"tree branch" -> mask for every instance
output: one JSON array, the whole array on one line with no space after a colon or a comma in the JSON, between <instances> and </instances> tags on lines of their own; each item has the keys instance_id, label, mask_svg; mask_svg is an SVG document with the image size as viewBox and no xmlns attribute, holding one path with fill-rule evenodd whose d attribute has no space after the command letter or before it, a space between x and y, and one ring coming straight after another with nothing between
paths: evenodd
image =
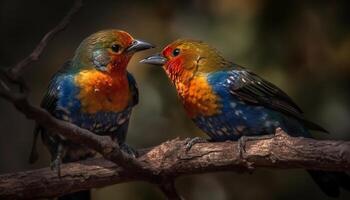
<instances>
[{"instance_id":1,"label":"tree branch","mask_svg":"<svg viewBox=\"0 0 350 200\"><path fill-rule=\"evenodd\" d=\"M21 112L28 118L34 120L38 123L52 132L58 132L63 136L77 143L82 144L98 152L108 159L114 162L140 178L147 177L149 181L158 182L157 177L146 169L142 169L142 167L137 160L129 156L121 151L117 143L107 136L99 136L75 125L55 118L44 109L33 105L28 102L27 95L28 89L22 77L23 71L28 67L31 62L38 60L44 49L48 43L57 33L65 28L70 22L73 15L79 10L82 5L82 0L75 0L72 7L65 17L61 20L59 24L47 33L45 35L30 55L19 62L13 67L6 71L2 69L0 72L0 97L1 97L10 102ZM12 85L19 86L19 91L12 90Z\"/></svg>"},{"instance_id":2,"label":"tree branch","mask_svg":"<svg viewBox=\"0 0 350 200\"><path fill-rule=\"evenodd\" d=\"M45 110L29 103L26 94L26 88L21 76L30 63L38 59L49 41L69 24L71 18L81 7L82 0L75 0L74 5L58 25L46 34L31 54L8 71L0 74L0 96L10 102L21 112L41 125L53 132L58 132L63 136L72 141L86 146L98 152L109 161L102 159L95 159L62 165L62 177L46 168L37 170L1 175L0 180L0 199L26 199L52 197L86 189L105 186L117 183L140 180L150 182L158 185L168 199L182 199L176 191L174 182L175 178L185 175L219 171L246 170L252 170L256 167L289 168L300 168L339 171L350 171L350 143L341 141L318 141L302 138L292 138L286 135L282 130L278 130L275 138L246 142L245 151L239 148L241 143L230 142L222 143L207 143L197 144L188 152L184 149L185 142L177 139L162 144L147 151L143 150L144 154L137 159L128 156L121 151L117 143L107 136L99 136L87 130L81 128L73 124L56 119ZM20 91L14 91L10 84L14 84L19 87Z\"/></svg>"},{"instance_id":3,"label":"tree branch","mask_svg":"<svg viewBox=\"0 0 350 200\"><path fill-rule=\"evenodd\" d=\"M160 179L147 169L142 166L137 160L121 151L117 143L107 136L99 136L85 129L83 129L73 124L57 119L54 117L44 109L33 105L28 102L27 95L28 88L23 80L22 75L23 71L28 67L30 63L38 59L42 53L47 44L57 33L65 28L69 24L72 17L80 8L82 5L82 0L75 0L74 5L60 23L46 34L30 55L11 68L7 71L1 71L0 76L0 97L1 97L10 102L29 119L33 119L39 124L54 133L58 133L70 140L79 144L82 144L96 151L109 160L128 170L128 173L139 178L146 178L151 182L158 183ZM13 84L19 87L19 92L12 90L9 84Z\"/></svg>"},{"instance_id":4,"label":"tree branch","mask_svg":"<svg viewBox=\"0 0 350 200\"><path fill-rule=\"evenodd\" d=\"M3 86L4 91L0 90L0 96L12 103L21 112L29 119L33 119L42 126L51 131L49 132L58 132L62 136L78 144L82 144L94 150L102 155L107 159L127 169L131 172L140 177L147 177L149 181L158 182L158 177L153 175L153 172L142 166L139 161L121 151L117 143L112 140L109 136L101 136L93 133L87 130L68 122L63 121L58 119L54 117L44 109L33 105L28 102L26 95L19 93L15 93L10 90L5 86ZM0 78L0 83L3 85L3 83Z\"/></svg>"},{"instance_id":5,"label":"tree branch","mask_svg":"<svg viewBox=\"0 0 350 200\"><path fill-rule=\"evenodd\" d=\"M187 153L185 147L185 140L181 140L177 139L166 142L149 150L143 150L144 154L137 159L144 168L154 172L160 177L170 177L170 179L164 179L166 184L160 186L163 192L167 195L169 199L180 199L171 180L180 176L221 171L247 171L260 167L278 168L282 169L293 168L338 171L350 171L350 142L325 140L321 141L310 139L291 137L278 128L275 138L252 141L247 141L243 157L240 154L240 142L204 143L195 144ZM57 196L86 189L100 187L124 182L137 181L150 181L145 177L140 177L120 167L109 161L99 158L79 162L66 164L62 165L62 176L59 177L48 168L2 175L0 177L0 199L20 199L43 198ZM171 198L174 193L177 195L173 198Z\"/></svg>"},{"instance_id":6,"label":"tree branch","mask_svg":"<svg viewBox=\"0 0 350 200\"><path fill-rule=\"evenodd\" d=\"M108 159L119 164L119 165L138 172L142 171L144 175L146 175L145 171L141 169L137 161L124 153L119 149L118 144L111 140L111 138L106 136L99 136L75 125L55 118L45 110L39 107L34 106L28 102L26 94L22 91L18 92L12 91L10 87L6 82L7 80L11 83L19 84L21 86L25 83L21 81L21 75L25 68L33 61L37 60L42 53L47 44L57 33L65 28L69 24L72 17L80 8L82 5L82 0L75 0L73 6L67 14L56 27L51 30L45 35L37 46L30 55L21 61L6 73L2 73L0 77L0 96L12 103L20 111L25 114L27 118L32 119L44 127L53 132L58 132L63 136L75 142L84 144L88 147L100 153Z\"/></svg>"},{"instance_id":7,"label":"tree branch","mask_svg":"<svg viewBox=\"0 0 350 200\"><path fill-rule=\"evenodd\" d=\"M76 14L80 9L82 5L82 0L74 0L74 4L70 10L67 14L60 22L58 25L48 32L45 35L30 55L19 62L13 67L11 69L8 75L13 80L17 80L22 74L26 67L28 67L31 62L38 60L40 56L50 40L53 39L56 34L61 31L65 29L66 27L70 22L74 14Z\"/></svg>"}]
</instances>

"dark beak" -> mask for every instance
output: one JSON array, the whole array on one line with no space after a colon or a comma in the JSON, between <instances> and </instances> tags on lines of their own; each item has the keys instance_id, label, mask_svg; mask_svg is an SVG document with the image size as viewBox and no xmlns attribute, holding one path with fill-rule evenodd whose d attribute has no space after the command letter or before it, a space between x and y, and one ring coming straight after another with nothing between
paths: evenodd
<instances>
[{"instance_id":1,"label":"dark beak","mask_svg":"<svg viewBox=\"0 0 350 200\"><path fill-rule=\"evenodd\" d=\"M126 50L126 52L131 53L132 51L132 53L148 49L152 48L156 47L155 46L149 43L139 40L135 39L135 41L134 39L132 43Z\"/></svg>"},{"instance_id":2,"label":"dark beak","mask_svg":"<svg viewBox=\"0 0 350 200\"><path fill-rule=\"evenodd\" d=\"M157 55L153 55L146 58L140 61L140 63L150 64L155 65L164 65L167 61L167 59L163 56L159 54L155 54Z\"/></svg>"}]
</instances>

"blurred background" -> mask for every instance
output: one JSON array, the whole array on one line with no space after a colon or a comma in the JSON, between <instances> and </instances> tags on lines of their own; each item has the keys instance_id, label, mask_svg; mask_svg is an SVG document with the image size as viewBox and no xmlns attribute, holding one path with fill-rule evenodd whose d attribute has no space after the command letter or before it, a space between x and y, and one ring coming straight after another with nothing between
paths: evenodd
<instances>
[{"instance_id":1,"label":"blurred background","mask_svg":"<svg viewBox=\"0 0 350 200\"><path fill-rule=\"evenodd\" d=\"M126 30L136 37L156 44L159 48L136 54L129 65L129 71L135 75L140 91L140 103L134 110L127 140L130 145L140 148L153 146L176 137L183 137L205 136L186 116L174 90L161 68L139 64L138 61L146 56L158 51L166 44L178 38L193 38L203 40L218 48L227 58L254 71L283 89L303 108L307 117L320 124L331 132L330 136L315 132L315 137L350 140L350 1L331 1L259 0L187 0L169 1L165 0L131 1L99 1L85 0L84 6L74 18L70 25L50 42L38 62L26 72L25 76L32 89L30 100L39 105L51 76L64 62L72 57L75 49L84 38L98 30L114 28ZM177 188L186 199L215 199L219 200L234 199L242 200L249 199L329 199L318 188L303 170L281 170L259 169L252 174L220 173L182 177L177 180ZM30 1L12 0L0 0L0 66L11 66L30 53L45 33L56 25L70 8L72 1L68 0L54 1L34 0ZM44 167L49 166L49 154L40 142L39 148L41 157L34 166L27 163L32 140L33 121L28 120L8 103L0 98L0 174ZM162 194L153 186L147 183L137 182L117 185L94 190L93 199L163 199ZM340 199L350 199L350 193L343 191Z\"/></svg>"}]
</instances>

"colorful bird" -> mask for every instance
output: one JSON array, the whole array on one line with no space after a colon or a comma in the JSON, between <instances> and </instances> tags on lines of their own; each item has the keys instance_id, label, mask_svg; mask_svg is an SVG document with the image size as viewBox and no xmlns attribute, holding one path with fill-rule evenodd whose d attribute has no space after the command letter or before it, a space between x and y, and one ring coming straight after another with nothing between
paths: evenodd
<instances>
[{"instance_id":1,"label":"colorful bird","mask_svg":"<svg viewBox=\"0 0 350 200\"><path fill-rule=\"evenodd\" d=\"M162 65L164 70L175 86L187 113L198 127L210 136L211 140L216 141L237 140L243 136L258 136L274 134L276 128L280 127L292 136L312 137L308 130L316 130L326 132L326 130L314 123L305 119L300 108L294 103L290 97L279 88L250 71L238 65L224 59L222 55L215 49L203 42L192 40L177 40L164 48L161 54L148 57L139 62L157 65ZM350 178L346 173L336 172L323 172L310 170L309 172L312 177L324 192L328 195L334 197L339 196L339 188L343 187L350 190Z\"/></svg>"},{"instance_id":2,"label":"colorful bird","mask_svg":"<svg viewBox=\"0 0 350 200\"><path fill-rule=\"evenodd\" d=\"M132 109L138 102L138 90L134 78L127 70L127 66L134 53L143 50L154 47L150 44L133 38L129 33L119 30L104 30L91 35L82 42L76 51L74 57L63 66L52 78L47 91L42 101L41 106L51 113L56 118L72 123L99 135L107 135L120 144L121 149L135 156L135 151L125 143L126 136L130 117ZM30 164L36 161L38 157L36 151L36 139L40 132L44 144L46 145L50 152L52 157L52 168L57 169L60 175L60 166L61 162L68 162L80 160L93 156L95 152L81 145L68 140L58 134L50 134L43 126L37 125L34 131L34 140L30 160Z\"/></svg>"}]
</instances>

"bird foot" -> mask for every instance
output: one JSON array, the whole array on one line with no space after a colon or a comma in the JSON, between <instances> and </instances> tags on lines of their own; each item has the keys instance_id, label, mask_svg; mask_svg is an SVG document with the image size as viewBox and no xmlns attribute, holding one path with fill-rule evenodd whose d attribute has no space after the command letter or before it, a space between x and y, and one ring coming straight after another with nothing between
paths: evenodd
<instances>
[{"instance_id":1,"label":"bird foot","mask_svg":"<svg viewBox=\"0 0 350 200\"><path fill-rule=\"evenodd\" d=\"M253 163L247 161L244 155L244 154L246 151L245 146L246 148L246 142L249 141L253 141L269 139L273 138L276 135L272 134L268 134L270 135L256 136L241 136L241 137L238 141L238 149L239 155L241 159L245 164L247 168L250 173L254 170Z\"/></svg>"},{"instance_id":2,"label":"bird foot","mask_svg":"<svg viewBox=\"0 0 350 200\"><path fill-rule=\"evenodd\" d=\"M198 143L205 143L209 141L206 139L204 139L200 137L195 137L193 138L186 138L185 145L185 150L188 151L192 148L192 146Z\"/></svg>"},{"instance_id":3,"label":"bird foot","mask_svg":"<svg viewBox=\"0 0 350 200\"><path fill-rule=\"evenodd\" d=\"M56 158L51 162L50 166L51 170L56 171L57 171L57 174L59 178L61 175L61 165L62 161L60 156L56 156Z\"/></svg>"},{"instance_id":4,"label":"bird foot","mask_svg":"<svg viewBox=\"0 0 350 200\"><path fill-rule=\"evenodd\" d=\"M138 153L137 150L136 150L132 147L128 145L125 143L121 144L120 145L120 149L124 152L128 154L128 155L134 157L132 158L136 158L138 157Z\"/></svg>"},{"instance_id":5,"label":"bird foot","mask_svg":"<svg viewBox=\"0 0 350 200\"><path fill-rule=\"evenodd\" d=\"M50 166L51 170L57 171L57 174L59 178L61 175L61 170L62 156L64 152L64 148L62 144L59 144L57 148L56 156L54 158L51 162Z\"/></svg>"},{"instance_id":6,"label":"bird foot","mask_svg":"<svg viewBox=\"0 0 350 200\"><path fill-rule=\"evenodd\" d=\"M238 139L239 145L239 154L241 158L245 157L243 156L244 152L246 152L245 148L246 146L246 142L251 141L264 140L273 138L276 135L272 134L268 134L270 135L254 136L241 136L239 140Z\"/></svg>"}]
</instances>

